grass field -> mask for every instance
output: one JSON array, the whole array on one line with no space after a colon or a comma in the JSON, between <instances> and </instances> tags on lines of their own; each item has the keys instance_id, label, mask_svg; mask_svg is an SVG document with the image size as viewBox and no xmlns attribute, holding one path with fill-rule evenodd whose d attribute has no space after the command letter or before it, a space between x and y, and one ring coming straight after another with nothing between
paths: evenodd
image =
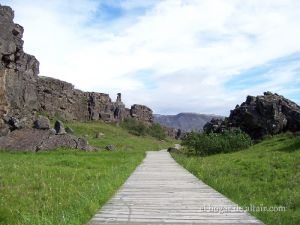
<instances>
[{"instance_id":1,"label":"grass field","mask_svg":"<svg viewBox=\"0 0 300 225\"><path fill-rule=\"evenodd\" d=\"M300 137L288 134L273 137L249 148L249 149L233 153L213 155L205 157L189 156L182 154L172 154L176 161L202 180L241 206L264 206L268 207L277 206L282 206L288 209L284 212L250 212L254 215L268 225L296 225L300 224Z\"/></svg>"},{"instance_id":2,"label":"grass field","mask_svg":"<svg viewBox=\"0 0 300 225\"><path fill-rule=\"evenodd\" d=\"M126 180L143 159L147 150L158 150L174 144L171 140L163 142L149 137L137 137L130 134L125 130L119 127L102 123L74 123L70 125L78 136L86 136L90 144L102 148L109 144L115 145L117 150L113 152L102 151L100 152L85 152L72 150L62 149L54 151L34 153L10 152L0 151L0 225L56 225L64 224L69 225L78 224L86 224L94 214L116 191ZM94 139L95 132L103 132L106 138L100 139Z\"/></svg>"}]
</instances>

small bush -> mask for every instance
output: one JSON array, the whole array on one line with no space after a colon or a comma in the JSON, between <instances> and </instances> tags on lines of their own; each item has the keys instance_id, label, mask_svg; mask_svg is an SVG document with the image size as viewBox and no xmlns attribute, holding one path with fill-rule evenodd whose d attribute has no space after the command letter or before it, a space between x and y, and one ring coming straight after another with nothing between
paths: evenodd
<instances>
[{"instance_id":1,"label":"small bush","mask_svg":"<svg viewBox=\"0 0 300 225\"><path fill-rule=\"evenodd\" d=\"M237 151L249 147L252 143L250 136L240 130L234 130L232 131L226 131L222 133L201 133L193 132L187 135L184 139L182 143L189 151L189 153L203 156L208 155L221 153L225 153Z\"/></svg>"},{"instance_id":2,"label":"small bush","mask_svg":"<svg viewBox=\"0 0 300 225\"><path fill-rule=\"evenodd\" d=\"M132 118L128 119L125 119L121 126L129 131L130 133L138 136L142 136L146 135L147 131L147 126L143 123L134 119L130 119Z\"/></svg>"},{"instance_id":3,"label":"small bush","mask_svg":"<svg viewBox=\"0 0 300 225\"><path fill-rule=\"evenodd\" d=\"M166 138L166 134L164 129L163 128L160 124L155 123L150 126L149 126L147 131L148 135L149 135L156 138L160 140L162 140Z\"/></svg>"},{"instance_id":4,"label":"small bush","mask_svg":"<svg viewBox=\"0 0 300 225\"><path fill-rule=\"evenodd\" d=\"M121 126L126 129L132 134L139 136L143 136L148 135L156 138L161 140L166 138L166 136L165 132L163 128L160 124L155 124L147 125L144 123L135 119L129 118L131 119L125 119Z\"/></svg>"}]
</instances>

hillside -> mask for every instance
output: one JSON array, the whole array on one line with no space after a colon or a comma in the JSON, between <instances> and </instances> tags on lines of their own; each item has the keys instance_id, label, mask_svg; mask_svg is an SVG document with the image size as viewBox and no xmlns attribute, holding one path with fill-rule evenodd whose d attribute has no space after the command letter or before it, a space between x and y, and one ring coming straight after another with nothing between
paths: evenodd
<instances>
[{"instance_id":1,"label":"hillside","mask_svg":"<svg viewBox=\"0 0 300 225\"><path fill-rule=\"evenodd\" d=\"M224 154L220 154L204 157L194 156L190 156L183 154L172 154L176 161L203 181L241 206L244 207L254 206L259 207L276 207L283 206L287 210L283 212L266 211L260 212L250 212L255 216L268 225L280 224L283 225L293 225L300 224L300 137L292 134L282 134L277 136L270 138L245 150L237 152Z\"/></svg>"},{"instance_id":2,"label":"hillside","mask_svg":"<svg viewBox=\"0 0 300 225\"><path fill-rule=\"evenodd\" d=\"M173 115L166 115L154 114L154 121L161 124L162 125L175 128L177 129L181 129L183 131L202 130L203 126L213 118L222 118L221 116L205 114L189 113L179 113L181 114Z\"/></svg>"},{"instance_id":3,"label":"hillside","mask_svg":"<svg viewBox=\"0 0 300 225\"><path fill-rule=\"evenodd\" d=\"M16 152L0 151L0 225L29 225L52 224L79 225L86 224L94 214L115 192L127 179L134 170L141 162L145 155L145 151L162 149L174 144L171 140L162 141L146 136L136 136L131 134L126 130L115 125L111 125L100 122L92 123L72 123L67 125L72 128L77 136L85 136L91 145L102 148L110 144L114 145L117 150L111 151L85 152L80 150L60 149L56 151L32 152ZM105 136L100 139L95 138L96 132L102 132Z\"/></svg>"}]
</instances>

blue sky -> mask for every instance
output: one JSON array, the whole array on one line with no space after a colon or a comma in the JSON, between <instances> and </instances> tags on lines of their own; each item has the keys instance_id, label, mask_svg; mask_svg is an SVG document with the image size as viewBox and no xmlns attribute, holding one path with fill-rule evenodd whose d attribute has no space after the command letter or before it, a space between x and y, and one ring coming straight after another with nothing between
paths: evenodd
<instances>
[{"instance_id":1,"label":"blue sky","mask_svg":"<svg viewBox=\"0 0 300 225\"><path fill-rule=\"evenodd\" d=\"M5 0L0 3L12 6L15 11L15 21L24 26L25 51L39 58L41 75L53 77L71 82L79 89L109 93L114 100L117 92L122 92L124 101L128 106L135 103L148 104L156 113L171 114L187 112L209 113L227 115L234 106L244 101L247 95L258 95L266 91L276 92L300 103L300 0L254 0L250 1L228 0L77 0L70 1L58 0L45 1L41 0L32 1L26 0Z\"/></svg>"}]
</instances>

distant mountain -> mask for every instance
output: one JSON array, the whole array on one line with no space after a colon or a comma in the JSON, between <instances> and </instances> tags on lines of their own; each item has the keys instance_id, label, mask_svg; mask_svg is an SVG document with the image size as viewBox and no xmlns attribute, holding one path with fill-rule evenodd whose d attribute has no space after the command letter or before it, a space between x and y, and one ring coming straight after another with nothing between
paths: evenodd
<instances>
[{"instance_id":1,"label":"distant mountain","mask_svg":"<svg viewBox=\"0 0 300 225\"><path fill-rule=\"evenodd\" d=\"M173 115L166 115L154 114L154 121L162 125L175 128L180 129L183 131L202 130L203 126L213 118L223 118L222 116L214 115L203 114L191 113L179 113L181 114Z\"/></svg>"}]
</instances>

